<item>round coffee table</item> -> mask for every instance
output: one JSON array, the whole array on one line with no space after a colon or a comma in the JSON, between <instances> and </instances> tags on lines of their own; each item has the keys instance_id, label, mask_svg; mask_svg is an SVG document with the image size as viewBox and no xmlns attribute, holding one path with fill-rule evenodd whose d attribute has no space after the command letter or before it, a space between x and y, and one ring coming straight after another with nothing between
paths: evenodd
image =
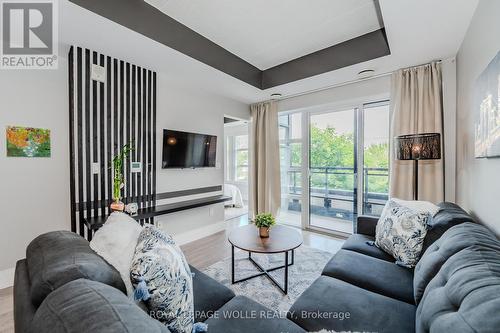
<instances>
[{"instance_id":1,"label":"round coffee table","mask_svg":"<svg viewBox=\"0 0 500 333\"><path fill-rule=\"evenodd\" d=\"M230 232L228 239L232 246L231 259L231 271L233 284L245 281L256 277L265 275L285 294L287 294L288 288L288 267L294 264L294 250L302 244L303 240L301 234L296 230L290 227L279 225L272 227L268 238L260 238L258 229L254 224L239 227ZM248 252L248 259L252 264L256 266L260 273L237 280L235 278L235 262L234 251L235 247ZM252 257L252 253L268 254L285 253L285 261L284 265L266 269L256 262ZM284 268L284 285L282 286L268 273L270 272ZM291 251L291 260L289 263L289 254Z\"/></svg>"}]
</instances>

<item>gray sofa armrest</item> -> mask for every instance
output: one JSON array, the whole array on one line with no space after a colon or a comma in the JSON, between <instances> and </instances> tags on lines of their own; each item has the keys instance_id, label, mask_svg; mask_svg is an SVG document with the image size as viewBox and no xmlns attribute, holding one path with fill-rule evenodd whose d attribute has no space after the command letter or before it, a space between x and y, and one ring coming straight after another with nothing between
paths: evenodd
<instances>
[{"instance_id":1,"label":"gray sofa armrest","mask_svg":"<svg viewBox=\"0 0 500 333\"><path fill-rule=\"evenodd\" d=\"M17 262L15 271L14 286L14 290L13 294L14 298L14 326L16 333L25 333L29 332L29 328L36 311L36 309L31 301L30 287L31 289L26 263L26 259L22 259Z\"/></svg>"},{"instance_id":2,"label":"gray sofa armrest","mask_svg":"<svg viewBox=\"0 0 500 333\"><path fill-rule=\"evenodd\" d=\"M354 232L358 234L362 234L374 237L375 233L376 225L378 221L378 217L366 216L362 215L357 217L357 220L355 224L355 228Z\"/></svg>"}]
</instances>

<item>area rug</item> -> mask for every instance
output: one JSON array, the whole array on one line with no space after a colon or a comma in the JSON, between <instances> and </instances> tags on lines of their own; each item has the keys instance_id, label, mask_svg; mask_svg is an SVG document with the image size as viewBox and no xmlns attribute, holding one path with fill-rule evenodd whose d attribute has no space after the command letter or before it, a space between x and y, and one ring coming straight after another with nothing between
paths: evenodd
<instances>
[{"instance_id":1,"label":"area rug","mask_svg":"<svg viewBox=\"0 0 500 333\"><path fill-rule=\"evenodd\" d=\"M288 294L284 295L267 277L262 276L232 285L231 282L231 259L230 257L216 263L204 270L204 273L208 275L231 289L238 295L244 295L271 309L282 313L288 311L291 306L295 301L320 275L324 267L334 254L332 253L312 248L303 245L295 250L295 258L294 265L289 267L288 290ZM236 249L235 254L235 272L237 280L254 274L259 272L257 268L248 260L248 253ZM261 254L252 254L252 256L259 264L265 268L276 267L284 264L284 254L263 255ZM284 280L284 268L270 273L281 285Z\"/></svg>"}]
</instances>

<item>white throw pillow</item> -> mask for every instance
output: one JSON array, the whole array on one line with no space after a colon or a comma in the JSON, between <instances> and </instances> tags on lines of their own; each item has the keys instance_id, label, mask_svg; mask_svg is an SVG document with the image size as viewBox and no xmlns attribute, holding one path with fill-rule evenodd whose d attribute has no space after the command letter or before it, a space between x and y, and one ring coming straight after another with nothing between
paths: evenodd
<instances>
[{"instance_id":1,"label":"white throw pillow","mask_svg":"<svg viewBox=\"0 0 500 333\"><path fill-rule=\"evenodd\" d=\"M405 266L410 268L415 267L420 258L424 239L427 233L427 222L430 217L429 212L417 212L396 202L395 200L391 199L387 203L377 224L376 229L375 245L394 257L399 265Z\"/></svg>"},{"instance_id":2,"label":"white throw pillow","mask_svg":"<svg viewBox=\"0 0 500 333\"><path fill-rule=\"evenodd\" d=\"M134 292L130 277L130 269L138 239L142 229L139 223L126 214L118 212L113 212L108 218L104 225L97 231L90 243L90 247L99 255L103 258L119 272L127 290L127 295L132 298Z\"/></svg>"},{"instance_id":3,"label":"white throw pillow","mask_svg":"<svg viewBox=\"0 0 500 333\"><path fill-rule=\"evenodd\" d=\"M392 198L395 202L401 205L411 209L414 211L419 212L428 213L433 217L439 212L440 208L440 207L432 203L427 201L409 200L404 200L396 198Z\"/></svg>"}]
</instances>

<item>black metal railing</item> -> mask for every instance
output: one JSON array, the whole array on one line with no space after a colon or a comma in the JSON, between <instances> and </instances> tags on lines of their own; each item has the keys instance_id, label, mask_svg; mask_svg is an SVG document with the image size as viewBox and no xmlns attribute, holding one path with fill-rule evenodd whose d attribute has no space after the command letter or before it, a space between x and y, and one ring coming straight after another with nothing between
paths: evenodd
<instances>
[{"instance_id":1,"label":"black metal railing","mask_svg":"<svg viewBox=\"0 0 500 333\"><path fill-rule=\"evenodd\" d=\"M350 167L314 167L310 169L311 173L310 196L314 199L322 199L322 206L316 202L311 201L310 209L312 214L343 219L348 220L352 220L357 213L357 198L358 186L355 175L354 168ZM379 215L388 198L387 188L382 191L375 191L370 188L371 180L377 177L382 177L388 179L389 173L387 168L363 168L363 214L374 215ZM297 197L302 193L301 178L301 172L300 168L290 168L287 172L287 176L289 180L288 188L288 192L290 199L288 206L288 210L297 211L301 210L300 199Z\"/></svg>"}]
</instances>

